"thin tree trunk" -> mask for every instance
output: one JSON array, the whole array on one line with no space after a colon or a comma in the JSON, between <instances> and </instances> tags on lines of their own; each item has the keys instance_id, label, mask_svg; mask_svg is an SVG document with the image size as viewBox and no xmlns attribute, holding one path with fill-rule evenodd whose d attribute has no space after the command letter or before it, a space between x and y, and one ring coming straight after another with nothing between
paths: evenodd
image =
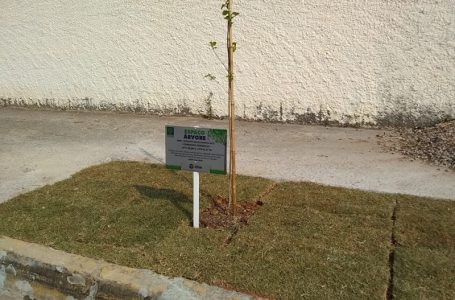
<instances>
[{"instance_id":1,"label":"thin tree trunk","mask_svg":"<svg viewBox=\"0 0 455 300\"><path fill-rule=\"evenodd\" d=\"M234 54L232 34L232 18L228 20L227 39L228 61L228 103L229 125L230 147L230 153L229 176L230 181L229 200L229 204L232 216L236 214L237 199L236 186L236 154L235 131L235 111L234 88ZM229 16L232 12L232 5L233 0L228 0L227 10L229 11Z\"/></svg>"}]
</instances>

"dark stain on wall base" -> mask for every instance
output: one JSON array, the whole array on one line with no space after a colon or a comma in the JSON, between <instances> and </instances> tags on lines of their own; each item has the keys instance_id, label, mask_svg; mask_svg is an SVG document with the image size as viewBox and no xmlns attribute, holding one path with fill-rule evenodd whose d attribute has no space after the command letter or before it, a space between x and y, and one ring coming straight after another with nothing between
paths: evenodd
<instances>
[{"instance_id":1,"label":"dark stain on wall base","mask_svg":"<svg viewBox=\"0 0 455 300\"><path fill-rule=\"evenodd\" d=\"M455 119L455 99L452 99L441 106L436 104L432 105L426 104L420 104L425 102L422 99L415 95L416 88L411 84L406 91L401 91L393 90L390 83L383 83L380 89L382 103L379 111L375 119L376 126L387 127L423 127L432 126L439 123Z\"/></svg>"},{"instance_id":2,"label":"dark stain on wall base","mask_svg":"<svg viewBox=\"0 0 455 300\"><path fill-rule=\"evenodd\" d=\"M33 104L31 104L24 99L6 98L0 98L0 105L5 106L9 106L40 109L50 109L64 111L102 111L123 112L147 114L159 115L190 116L201 115L192 112L190 107L183 100L183 103L179 104L175 107L165 107L160 109L150 108L150 106L144 107L139 100L130 105L120 104L114 104L106 102L95 104L92 98L87 98L68 100L64 106L62 101L57 101L54 99L47 99L33 100Z\"/></svg>"},{"instance_id":3,"label":"dark stain on wall base","mask_svg":"<svg viewBox=\"0 0 455 300\"><path fill-rule=\"evenodd\" d=\"M408 112L381 112L377 118L376 117L378 127L428 127L442 122L446 122L455 119L455 117L448 114L444 112L438 112L429 110L422 113L417 118L415 115Z\"/></svg>"},{"instance_id":4,"label":"dark stain on wall base","mask_svg":"<svg viewBox=\"0 0 455 300\"><path fill-rule=\"evenodd\" d=\"M202 116L208 119L213 119L214 117L213 109L212 104L213 93L211 91L205 100L206 110L204 115Z\"/></svg>"},{"instance_id":5,"label":"dark stain on wall base","mask_svg":"<svg viewBox=\"0 0 455 300\"><path fill-rule=\"evenodd\" d=\"M281 101L280 106L278 111L270 106L266 106L259 104L256 108L256 117L249 120L253 121L261 121L273 123L283 123L300 124L313 125L336 126L354 126L351 124L345 124L339 121L331 119L331 112L328 110L320 110L317 112L313 112L309 107L305 113L296 113L295 108L291 108L289 113L285 115L284 112L283 104Z\"/></svg>"},{"instance_id":6,"label":"dark stain on wall base","mask_svg":"<svg viewBox=\"0 0 455 300\"><path fill-rule=\"evenodd\" d=\"M332 119L332 114L330 110L321 109L317 111L313 111L309 107L305 113L296 113L296 108L292 107L284 119L283 114L283 103L280 103L279 112L271 106L264 106L261 102L256 108L255 118L250 121L281 122L299 124L317 125L347 127L425 127L432 126L438 123L449 121L455 119L455 101L448 111L443 111L432 106L418 105L410 101L403 99L395 101L388 109L380 111L375 117L368 114L358 114L350 115L344 114L336 120ZM367 120L375 120L373 121L365 121Z\"/></svg>"},{"instance_id":7,"label":"dark stain on wall base","mask_svg":"<svg viewBox=\"0 0 455 300\"><path fill-rule=\"evenodd\" d=\"M455 103L449 111L442 111L429 106L408 105L409 103L397 103L389 108L382 111L372 118L368 115L341 115L341 121L332 119L332 114L330 110L325 110L313 111L309 108L303 113L296 113L296 108L291 108L287 114L284 113L285 109L282 101L278 109L260 104L256 108L256 112L254 118L246 118L245 107L243 107L243 117L236 117L240 120L265 122L331 126L348 127L424 127L455 119ZM226 116L214 115L210 96L205 100L206 108L205 112L193 112L185 101L174 107L166 107L158 109L150 108L150 105L144 106L139 100L130 105L119 104L119 105L106 102L95 104L92 98L74 99L69 101L62 107L62 101L50 99L33 100L33 104L24 99L4 98L0 98L0 105L5 106L27 107L32 108L61 110L92 111L107 111L124 112L159 115L184 116L200 116L211 119L225 119ZM366 122L364 119L374 120L374 122Z\"/></svg>"},{"instance_id":8,"label":"dark stain on wall base","mask_svg":"<svg viewBox=\"0 0 455 300\"><path fill-rule=\"evenodd\" d=\"M379 112L376 118L377 126L384 127L425 127L432 126L438 123L449 121L455 119L455 104L447 111L439 110L431 106L427 106L423 105L419 106L415 105L405 104L398 102L393 109L386 109Z\"/></svg>"},{"instance_id":9,"label":"dark stain on wall base","mask_svg":"<svg viewBox=\"0 0 455 300\"><path fill-rule=\"evenodd\" d=\"M341 122L333 120L331 120L331 114L329 110L324 110L320 109L318 112L314 112L309 108L308 108L306 113L302 114L296 113L294 108L291 109L291 114L295 119L297 123L302 124L318 124L327 126L330 125L337 126L341 126L342 124Z\"/></svg>"}]
</instances>

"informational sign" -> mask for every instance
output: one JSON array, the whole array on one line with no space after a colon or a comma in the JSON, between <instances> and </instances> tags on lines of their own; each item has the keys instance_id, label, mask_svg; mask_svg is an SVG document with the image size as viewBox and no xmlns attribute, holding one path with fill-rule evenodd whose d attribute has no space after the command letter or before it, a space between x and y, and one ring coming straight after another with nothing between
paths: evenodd
<instances>
[{"instance_id":1,"label":"informational sign","mask_svg":"<svg viewBox=\"0 0 455 300\"><path fill-rule=\"evenodd\" d=\"M165 141L166 149L166 167L170 169L185 170L196 172L207 172L217 174L226 174L226 161L227 129L220 129L193 127L188 127L172 126L170 125L166 127L166 137Z\"/></svg>"}]
</instances>

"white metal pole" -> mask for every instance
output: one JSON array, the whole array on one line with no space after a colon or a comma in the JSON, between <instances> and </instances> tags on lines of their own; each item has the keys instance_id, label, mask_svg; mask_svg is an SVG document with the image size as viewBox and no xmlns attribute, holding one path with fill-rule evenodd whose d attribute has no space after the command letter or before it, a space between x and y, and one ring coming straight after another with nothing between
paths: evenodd
<instances>
[{"instance_id":1,"label":"white metal pole","mask_svg":"<svg viewBox=\"0 0 455 300\"><path fill-rule=\"evenodd\" d=\"M193 172L193 227L195 228L199 228L199 173L197 172Z\"/></svg>"}]
</instances>

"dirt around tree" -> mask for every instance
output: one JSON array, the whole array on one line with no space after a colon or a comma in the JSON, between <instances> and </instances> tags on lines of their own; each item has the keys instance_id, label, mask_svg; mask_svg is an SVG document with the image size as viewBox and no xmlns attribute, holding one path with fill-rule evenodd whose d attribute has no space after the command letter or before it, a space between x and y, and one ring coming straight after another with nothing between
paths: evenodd
<instances>
[{"instance_id":1,"label":"dirt around tree","mask_svg":"<svg viewBox=\"0 0 455 300\"><path fill-rule=\"evenodd\" d=\"M253 202L242 203L238 203L236 207L236 215L234 218L230 213L228 199L220 196L217 196L212 205L208 208L204 209L201 213L201 224L203 227L215 229L223 229L221 228L231 229L235 228L239 225L247 225L249 219L264 203L260 200Z\"/></svg>"}]
</instances>

